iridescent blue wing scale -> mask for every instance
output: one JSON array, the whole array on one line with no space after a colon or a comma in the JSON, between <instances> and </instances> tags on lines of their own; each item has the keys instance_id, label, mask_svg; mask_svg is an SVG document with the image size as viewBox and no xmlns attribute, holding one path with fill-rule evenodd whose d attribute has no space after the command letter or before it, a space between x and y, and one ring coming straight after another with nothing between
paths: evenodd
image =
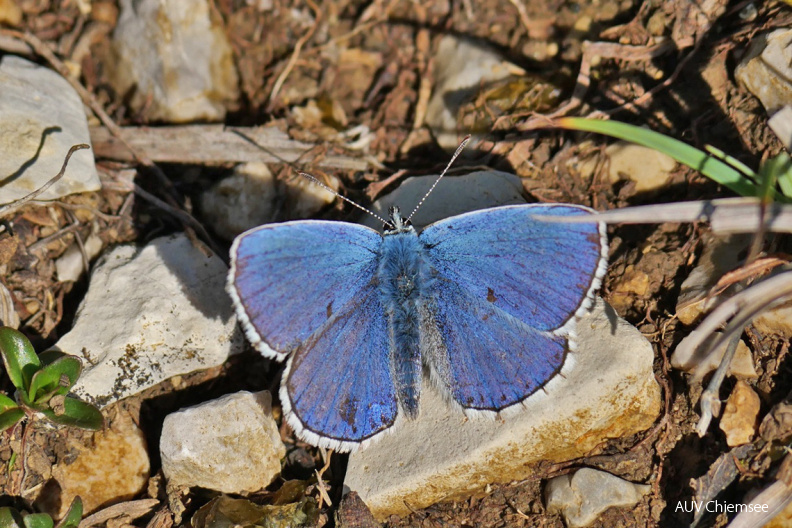
<instances>
[{"instance_id":1,"label":"iridescent blue wing scale","mask_svg":"<svg viewBox=\"0 0 792 528\"><path fill-rule=\"evenodd\" d=\"M281 360L291 355L281 386L281 400L287 419L299 436L317 445L345 451L353 449L390 427L396 419L397 407L393 377L390 367L386 318L376 287L376 273L381 235L366 227L341 222L298 221L260 226L236 238L232 248L228 287L239 318L249 340L265 356Z\"/></svg>"},{"instance_id":2,"label":"iridescent blue wing scale","mask_svg":"<svg viewBox=\"0 0 792 528\"><path fill-rule=\"evenodd\" d=\"M607 246L603 225L547 222L534 219L533 215L572 216L591 214L591 210L581 206L533 204L501 207L463 214L430 225L419 235L425 249L425 259L434 277L426 291L423 309L425 344L421 347L435 378L463 408L498 411L521 401L540 388L562 370L568 348L574 347L574 320L589 307L606 267Z\"/></svg>"},{"instance_id":3,"label":"iridescent blue wing scale","mask_svg":"<svg viewBox=\"0 0 792 528\"><path fill-rule=\"evenodd\" d=\"M290 424L304 439L313 444L342 451L353 450L393 425L397 415L397 400L389 353L389 338L384 311L376 285L372 285L357 293L356 298L333 317L298 349L290 360L281 385L280 399Z\"/></svg>"},{"instance_id":4,"label":"iridescent blue wing scale","mask_svg":"<svg viewBox=\"0 0 792 528\"><path fill-rule=\"evenodd\" d=\"M237 237L231 249L231 267L227 288L234 302L237 314L249 340L263 355L282 361L331 317L335 312L348 303L370 282L376 271L381 236L374 230L359 225L340 222L306 220L275 224L267 224L248 231Z\"/></svg>"},{"instance_id":5,"label":"iridescent blue wing scale","mask_svg":"<svg viewBox=\"0 0 792 528\"><path fill-rule=\"evenodd\" d=\"M520 402L541 388L560 371L567 355L567 337L537 330L515 319L485 300L475 298L452 282L441 281L435 286L442 297L435 302L430 301L425 308L426 319L425 336L427 346L423 351L430 366L433 379L443 389L449 392L454 401L467 409L496 412Z\"/></svg>"}]
</instances>

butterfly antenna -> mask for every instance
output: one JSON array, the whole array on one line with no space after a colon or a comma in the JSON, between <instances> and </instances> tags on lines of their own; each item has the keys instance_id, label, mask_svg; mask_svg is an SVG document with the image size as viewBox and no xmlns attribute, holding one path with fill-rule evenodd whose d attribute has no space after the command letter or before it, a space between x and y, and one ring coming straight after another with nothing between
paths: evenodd
<instances>
[{"instance_id":1,"label":"butterfly antenna","mask_svg":"<svg viewBox=\"0 0 792 528\"><path fill-rule=\"evenodd\" d=\"M467 135L457 148L451 159L444 170L424 196L421 199L404 222L409 222L413 216L421 206L450 168L451 166L464 149L471 139L471 135Z\"/></svg>"},{"instance_id":2,"label":"butterfly antenna","mask_svg":"<svg viewBox=\"0 0 792 528\"><path fill-rule=\"evenodd\" d=\"M372 211L349 199L328 186L309 173L301 172L297 172L302 176L308 179L339 198L374 217L393 230L394 227L391 223Z\"/></svg>"}]
</instances>

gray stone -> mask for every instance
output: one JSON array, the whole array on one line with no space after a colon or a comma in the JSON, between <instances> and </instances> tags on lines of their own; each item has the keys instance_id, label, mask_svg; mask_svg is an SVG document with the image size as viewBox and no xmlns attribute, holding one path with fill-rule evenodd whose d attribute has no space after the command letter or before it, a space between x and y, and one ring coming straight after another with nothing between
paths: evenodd
<instances>
[{"instance_id":1,"label":"gray stone","mask_svg":"<svg viewBox=\"0 0 792 528\"><path fill-rule=\"evenodd\" d=\"M0 204L7 204L37 190L59 173L70 148L77 144L90 144L89 131L83 105L77 93L66 80L54 71L16 56L6 55L0 59ZM61 179L36 199L43 200L54 200L70 194L98 190L101 186L94 163L92 151L85 149L74 153Z\"/></svg>"},{"instance_id":2,"label":"gray stone","mask_svg":"<svg viewBox=\"0 0 792 528\"><path fill-rule=\"evenodd\" d=\"M671 358L671 365L675 368L690 372L695 370L695 376L699 379L718 368L728 347L728 343L724 343L721 347L705 356L700 355L700 351L706 347L699 347L677 346ZM744 342L740 341L727 371L727 375L745 379L754 379L758 378L750 350ZM711 338L713 341L722 337L722 332L715 332ZM685 342L686 337L680 344Z\"/></svg>"},{"instance_id":3,"label":"gray stone","mask_svg":"<svg viewBox=\"0 0 792 528\"><path fill-rule=\"evenodd\" d=\"M792 150L792 106L786 105L774 114L768 121L768 125L785 147L788 150Z\"/></svg>"},{"instance_id":4,"label":"gray stone","mask_svg":"<svg viewBox=\"0 0 792 528\"><path fill-rule=\"evenodd\" d=\"M227 105L235 102L238 97L238 77L233 61L232 50L224 30L206 0L186 2L179 0L120 0L121 12L113 36L114 60L108 62L112 82L117 92L123 95L134 89L130 104L137 112L145 109L148 119L172 122L205 121L219 121L225 117Z\"/></svg>"},{"instance_id":5,"label":"gray stone","mask_svg":"<svg viewBox=\"0 0 792 528\"><path fill-rule=\"evenodd\" d=\"M231 354L241 350L243 342L229 298L223 292L228 267L216 256L208 257L193 245L185 235L158 238L141 248L130 245L117 247L101 259L92 273L88 291L78 310L73 328L56 343L55 348L82 358L84 370L74 389L75 394L101 407L139 392L173 376L219 365Z\"/></svg>"},{"instance_id":6,"label":"gray stone","mask_svg":"<svg viewBox=\"0 0 792 528\"><path fill-rule=\"evenodd\" d=\"M490 48L475 44L470 41L449 35L442 38L435 55L435 82L432 95L427 107L425 122L430 127L440 147L452 149L457 146L461 137L457 128L457 114L462 105L471 99L479 90L483 84L504 79L514 74L520 75L526 73L522 69L505 61L502 56Z\"/></svg>"},{"instance_id":7,"label":"gray stone","mask_svg":"<svg viewBox=\"0 0 792 528\"><path fill-rule=\"evenodd\" d=\"M491 207L526 203L522 193L522 186L520 178L512 174L493 170L475 172L462 176L445 176L415 214L411 222L418 230L436 221L466 212ZM390 206L397 205L405 217L415 208L437 179L437 175L425 176L408 178L393 192L377 200L372 206L372 210L382 217L387 219ZM375 229L381 229L382 223L377 219L367 215L361 223Z\"/></svg>"},{"instance_id":8,"label":"gray stone","mask_svg":"<svg viewBox=\"0 0 792 528\"><path fill-rule=\"evenodd\" d=\"M547 393L540 391L526 400L519 411L496 420L469 419L460 411L449 407L441 394L428 381L424 384L420 405L420 416L416 421L398 420L391 433L366 449L350 455L345 485L358 493L378 519L409 513L410 508L421 509L441 500L449 500L480 491L488 484L523 479L531 474L531 465L541 461L559 462L584 456L609 439L630 435L650 427L660 412L660 391L652 371L654 354L650 344L637 329L618 317L604 302L598 301L590 314L577 323L578 347L569 357L561 373L546 386Z\"/></svg>"},{"instance_id":9,"label":"gray stone","mask_svg":"<svg viewBox=\"0 0 792 528\"><path fill-rule=\"evenodd\" d=\"M782 28L766 34L758 35L751 39L751 45L735 71L735 79L742 84L755 96L759 99L769 115L773 114L784 106L792 104L792 28Z\"/></svg>"},{"instance_id":10,"label":"gray stone","mask_svg":"<svg viewBox=\"0 0 792 528\"><path fill-rule=\"evenodd\" d=\"M635 182L635 192L649 192L656 191L665 187L677 165L674 159L658 150L623 141L619 141L607 146L605 152L609 159L609 178L612 183L625 179Z\"/></svg>"},{"instance_id":11,"label":"gray stone","mask_svg":"<svg viewBox=\"0 0 792 528\"><path fill-rule=\"evenodd\" d=\"M611 507L633 507L651 489L650 485L635 484L605 472L587 468L583 468L571 474L555 477L548 482L545 491L547 512L552 513L561 512L569 528L582 528L590 525L606 510Z\"/></svg>"},{"instance_id":12,"label":"gray stone","mask_svg":"<svg viewBox=\"0 0 792 528\"><path fill-rule=\"evenodd\" d=\"M280 461L286 454L277 425L271 414L271 397L269 392L250 393L243 391L170 414L164 420L160 444L163 472L170 486L196 486L225 493L242 493L258 491L269 485L280 473Z\"/></svg>"},{"instance_id":13,"label":"gray stone","mask_svg":"<svg viewBox=\"0 0 792 528\"><path fill-rule=\"evenodd\" d=\"M85 270L85 265L83 252L75 241L55 262L57 276L59 282L72 282L77 281ZM98 235L92 234L87 238L83 244L85 255L89 262L97 256L102 251L103 243Z\"/></svg>"},{"instance_id":14,"label":"gray stone","mask_svg":"<svg viewBox=\"0 0 792 528\"><path fill-rule=\"evenodd\" d=\"M248 229L280 219L285 220L309 218L336 199L334 195L301 175L295 174L289 180L282 182L275 178L266 164L252 162L239 165L235 169L234 174L222 180L202 195L202 210L213 230L219 235L229 241ZM340 183L332 176L322 182L336 191Z\"/></svg>"}]
</instances>

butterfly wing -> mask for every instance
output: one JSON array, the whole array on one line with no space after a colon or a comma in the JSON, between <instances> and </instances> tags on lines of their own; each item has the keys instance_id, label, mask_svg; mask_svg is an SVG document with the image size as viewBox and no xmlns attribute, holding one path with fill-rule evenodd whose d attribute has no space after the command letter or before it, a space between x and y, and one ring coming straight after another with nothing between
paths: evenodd
<instances>
[{"instance_id":1,"label":"butterfly wing","mask_svg":"<svg viewBox=\"0 0 792 528\"><path fill-rule=\"evenodd\" d=\"M374 277L381 237L376 231L359 225L340 222L306 220L260 226L244 233L235 240L231 249L231 266L227 288L233 300L238 317L251 343L266 357L282 360L303 343L343 306L350 302Z\"/></svg>"},{"instance_id":2,"label":"butterfly wing","mask_svg":"<svg viewBox=\"0 0 792 528\"><path fill-rule=\"evenodd\" d=\"M539 204L501 207L464 214L432 224L421 233L427 262L435 274L422 311L426 355L434 376L464 408L497 411L518 403L543 386L560 371L564 363L575 320L589 305L605 271L607 246L603 226L595 223L571 224L537 221L533 215L570 216L590 214L591 210L580 206Z\"/></svg>"},{"instance_id":3,"label":"butterfly wing","mask_svg":"<svg viewBox=\"0 0 792 528\"><path fill-rule=\"evenodd\" d=\"M266 356L281 360L291 355L281 386L281 400L287 419L299 436L317 445L342 450L349 450L393 425L397 412L394 384L389 364L388 337L385 312L382 308L375 281L381 237L376 231L355 224L308 220L261 226L242 234L232 245L228 289L233 299L237 314L251 343Z\"/></svg>"},{"instance_id":4,"label":"butterfly wing","mask_svg":"<svg viewBox=\"0 0 792 528\"><path fill-rule=\"evenodd\" d=\"M352 451L392 426L397 416L397 400L389 353L389 336L379 292L374 283L357 293L355 298L329 320L300 347L289 361L281 386L280 398L289 423L297 434L312 444L341 451Z\"/></svg>"}]
</instances>

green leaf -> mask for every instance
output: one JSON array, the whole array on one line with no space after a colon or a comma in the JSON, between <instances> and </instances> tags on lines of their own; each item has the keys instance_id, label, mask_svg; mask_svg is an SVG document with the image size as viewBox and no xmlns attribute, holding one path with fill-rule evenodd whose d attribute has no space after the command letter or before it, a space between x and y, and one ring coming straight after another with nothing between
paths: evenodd
<instances>
[{"instance_id":1,"label":"green leaf","mask_svg":"<svg viewBox=\"0 0 792 528\"><path fill-rule=\"evenodd\" d=\"M777 156L766 161L760 169L760 176L764 181L773 182L777 181L782 192L787 197L792 197L792 161L787 153L783 152Z\"/></svg>"},{"instance_id":2,"label":"green leaf","mask_svg":"<svg viewBox=\"0 0 792 528\"><path fill-rule=\"evenodd\" d=\"M0 412L3 412L9 409L18 407L17 403L5 394L0 393Z\"/></svg>"},{"instance_id":3,"label":"green leaf","mask_svg":"<svg viewBox=\"0 0 792 528\"><path fill-rule=\"evenodd\" d=\"M31 343L21 332L9 327L1 327L0 332L0 354L12 383L19 391L26 391L34 374L40 367L40 361Z\"/></svg>"},{"instance_id":4,"label":"green leaf","mask_svg":"<svg viewBox=\"0 0 792 528\"><path fill-rule=\"evenodd\" d=\"M69 355L59 350L51 350L42 351L38 356L40 361L42 365L47 365L62 357Z\"/></svg>"},{"instance_id":5,"label":"green leaf","mask_svg":"<svg viewBox=\"0 0 792 528\"><path fill-rule=\"evenodd\" d=\"M22 528L23 526L22 518L19 515L17 511L12 508L8 507L0 507L0 528Z\"/></svg>"},{"instance_id":6,"label":"green leaf","mask_svg":"<svg viewBox=\"0 0 792 528\"><path fill-rule=\"evenodd\" d=\"M631 142L657 150L698 171L720 184L743 196L760 196L760 189L743 174L728 164L702 151L675 139L656 132L621 122L579 118L558 118L554 123L561 128L599 133ZM771 189L772 199L787 203L792 201Z\"/></svg>"},{"instance_id":7,"label":"green leaf","mask_svg":"<svg viewBox=\"0 0 792 528\"><path fill-rule=\"evenodd\" d=\"M54 524L53 520L48 514L44 513L40 513L36 514L30 514L23 516L23 522L26 528L53 528Z\"/></svg>"},{"instance_id":8,"label":"green leaf","mask_svg":"<svg viewBox=\"0 0 792 528\"><path fill-rule=\"evenodd\" d=\"M63 425L78 427L83 429L98 430L102 428L104 424L104 420L100 411L94 406L71 397L65 397L63 404L63 408L58 412L50 408L39 409L45 416L51 422Z\"/></svg>"},{"instance_id":9,"label":"green leaf","mask_svg":"<svg viewBox=\"0 0 792 528\"><path fill-rule=\"evenodd\" d=\"M67 394L69 390L77 380L81 372L81 364L79 360L72 356L64 356L55 360L51 363L41 368L32 378L29 390L29 398L35 405L45 401L54 394ZM62 377L66 383L61 384Z\"/></svg>"},{"instance_id":10,"label":"green leaf","mask_svg":"<svg viewBox=\"0 0 792 528\"><path fill-rule=\"evenodd\" d=\"M81 499L78 495L72 502L66 514L56 526L56 528L77 528L82 518L83 508Z\"/></svg>"},{"instance_id":11,"label":"green leaf","mask_svg":"<svg viewBox=\"0 0 792 528\"><path fill-rule=\"evenodd\" d=\"M20 407L10 409L0 412L0 431L4 431L17 424L25 415L25 411ZM0 524L0 528L2 528L2 524Z\"/></svg>"}]
</instances>

